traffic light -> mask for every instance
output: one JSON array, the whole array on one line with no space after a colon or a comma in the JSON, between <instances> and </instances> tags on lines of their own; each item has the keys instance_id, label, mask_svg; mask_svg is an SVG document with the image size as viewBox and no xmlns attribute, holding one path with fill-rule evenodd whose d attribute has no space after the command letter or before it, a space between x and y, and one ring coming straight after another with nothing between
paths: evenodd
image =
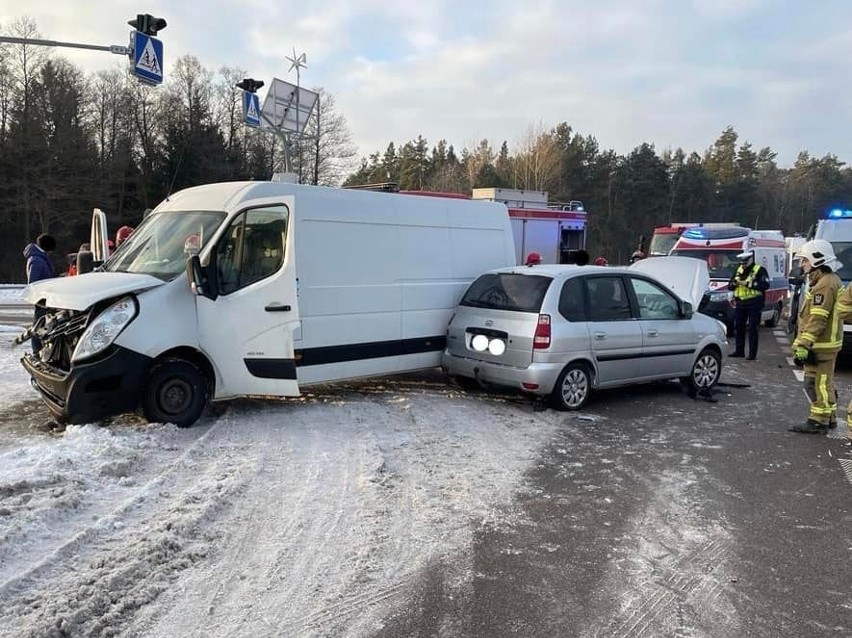
<instances>
[{"instance_id":1,"label":"traffic light","mask_svg":"<svg viewBox=\"0 0 852 638\"><path fill-rule=\"evenodd\" d=\"M159 31L167 27L167 23L165 19L156 17L149 14L137 14L136 19L128 21L128 24L140 32L150 36L156 36Z\"/></svg>"},{"instance_id":2,"label":"traffic light","mask_svg":"<svg viewBox=\"0 0 852 638\"><path fill-rule=\"evenodd\" d=\"M247 92L254 93L259 89L264 86L264 82L260 81L250 78L246 78L236 84L236 86Z\"/></svg>"}]
</instances>

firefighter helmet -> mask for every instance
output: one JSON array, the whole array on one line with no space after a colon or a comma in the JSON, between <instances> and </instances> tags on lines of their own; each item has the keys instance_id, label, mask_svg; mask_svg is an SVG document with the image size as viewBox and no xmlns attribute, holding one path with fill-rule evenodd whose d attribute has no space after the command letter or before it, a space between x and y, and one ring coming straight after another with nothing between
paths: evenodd
<instances>
[{"instance_id":1,"label":"firefighter helmet","mask_svg":"<svg viewBox=\"0 0 852 638\"><path fill-rule=\"evenodd\" d=\"M799 249L798 256L808 260L812 268L816 268L824 266L834 272L843 267L837 258L831 243L823 239L815 239L804 243Z\"/></svg>"},{"instance_id":2,"label":"firefighter helmet","mask_svg":"<svg viewBox=\"0 0 852 638\"><path fill-rule=\"evenodd\" d=\"M131 235L134 231L134 228L125 225L119 228L116 234L116 245L119 246L127 240Z\"/></svg>"},{"instance_id":3,"label":"firefighter helmet","mask_svg":"<svg viewBox=\"0 0 852 638\"><path fill-rule=\"evenodd\" d=\"M525 263L525 265L529 266L534 265L541 264L542 259L540 254L537 252L530 252L527 256Z\"/></svg>"}]
</instances>

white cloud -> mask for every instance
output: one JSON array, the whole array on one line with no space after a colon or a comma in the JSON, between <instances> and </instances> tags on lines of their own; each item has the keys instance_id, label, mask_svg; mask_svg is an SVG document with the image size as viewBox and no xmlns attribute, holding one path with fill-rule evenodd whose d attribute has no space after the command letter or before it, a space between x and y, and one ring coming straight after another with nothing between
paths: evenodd
<instances>
[{"instance_id":1,"label":"white cloud","mask_svg":"<svg viewBox=\"0 0 852 638\"><path fill-rule=\"evenodd\" d=\"M423 135L433 144L443 137L457 147L484 137L496 143L517 140L532 121L554 126L565 120L581 133L596 135L603 147L625 152L644 141L702 151L729 124L758 146L771 146L790 162L801 147L852 156L852 144L836 133L846 125L839 105L851 105L844 61L852 50L852 32L847 29L852 6L780 8L765 0L698 0L688 3L672 0L552 0L523 4L502 0L464 3L438 0L404 3L388 0L220 1L188 6L153 0L144 9L170 21L162 36L166 50L166 70L181 55L194 55L211 71L224 65L240 67L255 78L296 80L285 58L305 51L309 66L300 73L303 86L322 86L335 95L362 155ZM0 0L0 24L25 14L33 17L46 38L123 45L138 7L127 0L103 3L94 8L80 0L34 0L23 7L15 0ZM89 71L127 63L110 54L62 49L57 52ZM835 106L820 108L821 121L813 121L815 93Z\"/></svg>"}]
</instances>

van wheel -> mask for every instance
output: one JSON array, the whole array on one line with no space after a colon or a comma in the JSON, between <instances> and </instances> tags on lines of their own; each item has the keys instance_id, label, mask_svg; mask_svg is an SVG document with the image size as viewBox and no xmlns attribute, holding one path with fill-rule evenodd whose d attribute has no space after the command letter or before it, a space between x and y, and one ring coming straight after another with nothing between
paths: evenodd
<instances>
[{"instance_id":1,"label":"van wheel","mask_svg":"<svg viewBox=\"0 0 852 638\"><path fill-rule=\"evenodd\" d=\"M586 404L592 391L592 378L588 366L580 363L571 363L563 370L558 379L551 396L552 403L557 410L578 410Z\"/></svg>"},{"instance_id":2,"label":"van wheel","mask_svg":"<svg viewBox=\"0 0 852 638\"><path fill-rule=\"evenodd\" d=\"M183 359L169 358L156 363L151 371L143 395L142 402L143 414L149 422L173 423L180 428L190 427L199 419L206 407L208 392L207 382L202 371L194 364Z\"/></svg>"},{"instance_id":3,"label":"van wheel","mask_svg":"<svg viewBox=\"0 0 852 638\"><path fill-rule=\"evenodd\" d=\"M717 352L709 348L705 348L698 356L693 365L690 375L681 379L681 381L691 393L695 393L712 388L718 383L721 373L721 357Z\"/></svg>"},{"instance_id":4,"label":"van wheel","mask_svg":"<svg viewBox=\"0 0 852 638\"><path fill-rule=\"evenodd\" d=\"M776 327L779 324L782 312L781 304L779 303L774 307L772 317L764 322L765 327L772 328Z\"/></svg>"}]
</instances>

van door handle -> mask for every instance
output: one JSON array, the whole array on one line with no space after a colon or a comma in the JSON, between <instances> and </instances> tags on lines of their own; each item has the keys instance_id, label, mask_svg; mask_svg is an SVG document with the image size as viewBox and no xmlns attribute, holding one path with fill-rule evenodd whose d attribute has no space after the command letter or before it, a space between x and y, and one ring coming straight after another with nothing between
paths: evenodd
<instances>
[{"instance_id":1,"label":"van door handle","mask_svg":"<svg viewBox=\"0 0 852 638\"><path fill-rule=\"evenodd\" d=\"M650 337L657 337L659 336L659 332L658 330L652 329L653 330L648 330L647 335Z\"/></svg>"},{"instance_id":2,"label":"van door handle","mask_svg":"<svg viewBox=\"0 0 852 638\"><path fill-rule=\"evenodd\" d=\"M287 312L291 311L291 306L289 305L270 304L264 307L267 312Z\"/></svg>"},{"instance_id":3,"label":"van door handle","mask_svg":"<svg viewBox=\"0 0 852 638\"><path fill-rule=\"evenodd\" d=\"M607 334L602 332L595 332L594 335L596 340L604 340L607 338Z\"/></svg>"}]
</instances>

